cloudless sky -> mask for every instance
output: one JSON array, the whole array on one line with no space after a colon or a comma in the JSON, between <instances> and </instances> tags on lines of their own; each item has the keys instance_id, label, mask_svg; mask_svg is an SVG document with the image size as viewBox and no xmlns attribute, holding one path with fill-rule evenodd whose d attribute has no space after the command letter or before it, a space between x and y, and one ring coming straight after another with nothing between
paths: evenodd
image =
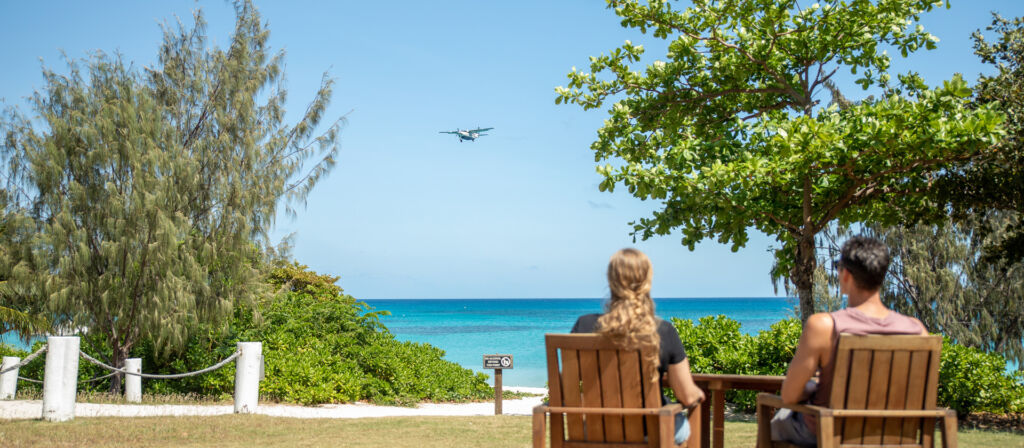
<instances>
[{"instance_id":1,"label":"cloudless sky","mask_svg":"<svg viewBox=\"0 0 1024 448\"><path fill-rule=\"evenodd\" d=\"M729 247L709 240L689 252L676 234L633 243L628 223L661 207L657 202L642 202L623 191L599 193L593 153L589 148L607 112L554 104L554 87L565 84L570 67L586 68L589 56L609 51L628 39L648 45L645 63L664 56L663 45L633 30L621 29L618 18L598 0L521 1L509 2L451 1L334 2L284 1L256 3L271 31L271 46L285 51L289 117L293 123L313 96L324 72L338 80L327 118L348 115L335 170L318 185L297 218L278 217L275 240L295 232L293 257L319 272L341 276L339 284L357 298L485 298L606 297L604 273L609 256L620 247L636 246L654 261L654 297L762 297L775 295L769 275L775 239L753 232L747 246L734 253ZM0 0L0 99L28 113L25 97L42 87L41 63L62 73L67 71L60 52L79 60L94 51L119 52L138 67L155 65L163 21L191 23L192 10L203 9L211 43L226 46L234 24L232 5L223 1L101 2ZM972 54L970 33L991 23L990 10L1012 17L1024 14L1024 2L1013 0L953 0L951 9L939 9L922 17L923 26L941 39L938 49L894 60L892 73L916 70L933 86L960 71L972 84L980 73L992 73ZM478 126L496 128L475 142L458 143L456 137L437 132ZM838 80L847 97L863 96L849 76Z\"/></svg>"}]
</instances>

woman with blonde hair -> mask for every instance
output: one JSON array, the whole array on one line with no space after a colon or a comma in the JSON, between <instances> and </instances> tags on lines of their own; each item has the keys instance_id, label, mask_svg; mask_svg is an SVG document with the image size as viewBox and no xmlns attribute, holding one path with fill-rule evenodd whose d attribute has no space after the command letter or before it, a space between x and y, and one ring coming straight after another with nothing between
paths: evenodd
<instances>
[{"instance_id":1,"label":"woman with blonde hair","mask_svg":"<svg viewBox=\"0 0 1024 448\"><path fill-rule=\"evenodd\" d=\"M606 336L622 349L652 349L646 351L658 367L660 377L667 377L668 385L684 407L690 410L706 398L703 392L693 381L685 351L677 331L670 323L655 316L654 303L650 296L653 274L651 263L647 256L639 250L628 248L616 252L610 259L607 275L610 293L605 314L590 314L579 317L572 329L572 333L598 333ZM688 422L682 414L677 414L675 442L680 445L688 438L690 431ZM663 396L663 405L668 403L667 397Z\"/></svg>"}]
</instances>

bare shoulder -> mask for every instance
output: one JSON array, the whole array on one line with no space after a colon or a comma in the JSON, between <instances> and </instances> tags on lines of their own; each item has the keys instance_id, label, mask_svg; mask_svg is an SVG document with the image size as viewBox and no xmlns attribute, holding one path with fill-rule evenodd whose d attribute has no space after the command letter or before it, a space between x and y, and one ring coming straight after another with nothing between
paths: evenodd
<instances>
[{"instance_id":1,"label":"bare shoulder","mask_svg":"<svg viewBox=\"0 0 1024 448\"><path fill-rule=\"evenodd\" d=\"M926 336L930 334L928 330L922 322L918 319L917 318L908 316L911 320L919 325L921 329L922 329L920 334L923 336Z\"/></svg>"},{"instance_id":2,"label":"bare shoulder","mask_svg":"<svg viewBox=\"0 0 1024 448\"><path fill-rule=\"evenodd\" d=\"M834 325L834 319L827 313L817 313L810 316L804 324L804 332L819 337L831 335Z\"/></svg>"}]
</instances>

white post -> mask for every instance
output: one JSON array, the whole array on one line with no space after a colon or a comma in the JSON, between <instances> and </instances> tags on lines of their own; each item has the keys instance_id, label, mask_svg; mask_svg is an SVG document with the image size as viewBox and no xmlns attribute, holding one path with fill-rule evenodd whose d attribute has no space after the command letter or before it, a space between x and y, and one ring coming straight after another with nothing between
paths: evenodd
<instances>
[{"instance_id":1,"label":"white post","mask_svg":"<svg viewBox=\"0 0 1024 448\"><path fill-rule=\"evenodd\" d=\"M142 395L142 380L141 376L133 375L125 375L125 398L128 403L140 403ZM142 359L140 358L129 358L125 360L125 365L124 369L129 372L137 373L141 373Z\"/></svg>"},{"instance_id":2,"label":"white post","mask_svg":"<svg viewBox=\"0 0 1024 448\"><path fill-rule=\"evenodd\" d=\"M0 375L0 400L10 400L15 399L19 370L19 369L15 369ZM0 371L1 371L15 365L20 362L20 357L4 356L0 365Z\"/></svg>"},{"instance_id":3,"label":"white post","mask_svg":"<svg viewBox=\"0 0 1024 448\"><path fill-rule=\"evenodd\" d=\"M235 402L234 413L254 413L258 404L260 373L260 364L262 353L262 342L238 342L237 346L241 353L236 360L235 392L234 396Z\"/></svg>"},{"instance_id":4,"label":"white post","mask_svg":"<svg viewBox=\"0 0 1024 448\"><path fill-rule=\"evenodd\" d=\"M59 422L73 419L77 386L78 366L80 343L79 337L49 336L47 343L48 347L44 375L42 417L44 420Z\"/></svg>"}]
</instances>

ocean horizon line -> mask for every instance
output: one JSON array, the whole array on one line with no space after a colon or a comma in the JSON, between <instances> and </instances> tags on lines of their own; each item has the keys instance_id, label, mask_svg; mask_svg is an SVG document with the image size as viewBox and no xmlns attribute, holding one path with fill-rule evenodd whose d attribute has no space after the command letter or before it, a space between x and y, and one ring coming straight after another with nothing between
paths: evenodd
<instances>
[{"instance_id":1,"label":"ocean horizon line","mask_svg":"<svg viewBox=\"0 0 1024 448\"><path fill-rule=\"evenodd\" d=\"M449 297L415 297L409 298L390 297L386 298L356 298L360 301L377 301L400 300L607 300L609 297L459 297L455 298ZM653 297L654 300L732 300L739 299L750 300L767 299L771 300L786 299L796 299L796 297L784 296L722 296L718 297Z\"/></svg>"}]
</instances>

